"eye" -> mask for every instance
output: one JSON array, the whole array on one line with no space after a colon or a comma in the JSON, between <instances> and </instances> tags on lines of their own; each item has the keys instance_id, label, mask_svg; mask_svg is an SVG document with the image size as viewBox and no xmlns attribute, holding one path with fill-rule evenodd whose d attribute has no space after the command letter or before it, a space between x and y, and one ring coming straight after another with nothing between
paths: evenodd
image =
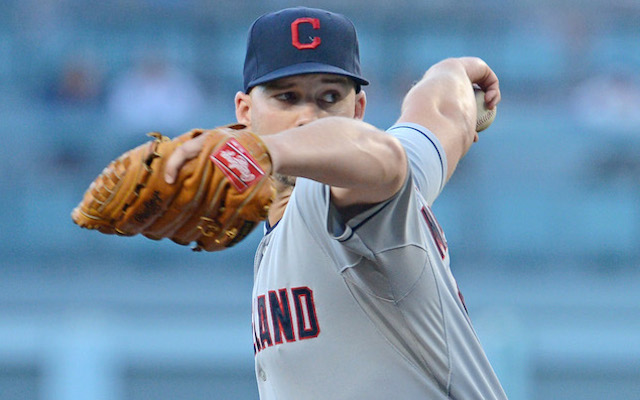
<instances>
[{"instance_id":1,"label":"eye","mask_svg":"<svg viewBox=\"0 0 640 400\"><path fill-rule=\"evenodd\" d=\"M341 95L338 91L329 91L323 93L320 98L320 102L330 105L334 104L341 100L342 96Z\"/></svg>"},{"instance_id":2,"label":"eye","mask_svg":"<svg viewBox=\"0 0 640 400\"><path fill-rule=\"evenodd\" d=\"M290 92L284 92L273 95L275 96L273 97L279 101L289 103L295 103L298 99L298 95L294 92L288 91Z\"/></svg>"}]
</instances>

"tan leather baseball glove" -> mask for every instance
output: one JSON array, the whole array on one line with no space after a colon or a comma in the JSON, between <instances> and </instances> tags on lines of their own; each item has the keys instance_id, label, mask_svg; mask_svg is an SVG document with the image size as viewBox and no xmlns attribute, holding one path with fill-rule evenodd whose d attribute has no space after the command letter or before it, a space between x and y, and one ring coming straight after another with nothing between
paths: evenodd
<instances>
[{"instance_id":1,"label":"tan leather baseball glove","mask_svg":"<svg viewBox=\"0 0 640 400\"><path fill-rule=\"evenodd\" d=\"M248 131L244 125L236 124L209 130L192 130L172 140L158 133L148 134L155 139L125 153L108 165L89 187L80 203L71 213L73 221L83 228L94 229L106 234L116 234L126 236L141 234L148 238L156 240L168 238L181 245L188 245L195 242L194 250L218 251L233 246L250 233L258 223L266 218L275 193L271 177L272 169L270 155L263 141L256 135ZM203 148L199 155L184 164L174 184L167 184L164 179L165 164L174 150L183 143L202 134L207 134Z\"/></svg>"}]
</instances>

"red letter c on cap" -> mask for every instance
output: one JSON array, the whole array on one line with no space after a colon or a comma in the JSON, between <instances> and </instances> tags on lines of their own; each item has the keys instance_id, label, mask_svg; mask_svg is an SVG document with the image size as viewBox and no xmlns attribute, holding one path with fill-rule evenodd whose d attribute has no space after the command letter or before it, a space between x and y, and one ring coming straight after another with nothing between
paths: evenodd
<instances>
[{"instance_id":1,"label":"red letter c on cap","mask_svg":"<svg viewBox=\"0 0 640 400\"><path fill-rule=\"evenodd\" d=\"M309 43L301 43L299 39L299 25L303 23L307 23L311 24L314 30L318 30L320 27L320 21L316 18L305 17L296 19L291 25L292 39L292 45L300 50L307 49L313 49L319 46L321 42L321 38L317 36Z\"/></svg>"}]
</instances>

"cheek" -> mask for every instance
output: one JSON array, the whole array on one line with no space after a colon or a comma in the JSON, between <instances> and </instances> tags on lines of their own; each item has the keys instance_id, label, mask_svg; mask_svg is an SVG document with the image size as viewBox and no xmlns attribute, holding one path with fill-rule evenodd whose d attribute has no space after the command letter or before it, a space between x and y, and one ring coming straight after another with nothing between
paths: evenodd
<instances>
[{"instance_id":1,"label":"cheek","mask_svg":"<svg viewBox=\"0 0 640 400\"><path fill-rule=\"evenodd\" d=\"M251 127L254 132L261 135L265 135L277 133L292 127L295 125L292 121L292 113L288 113L271 109L267 109L253 108L251 114Z\"/></svg>"},{"instance_id":2,"label":"cheek","mask_svg":"<svg viewBox=\"0 0 640 400\"><path fill-rule=\"evenodd\" d=\"M342 104L339 111L337 115L345 117L354 118L356 115L356 103L354 99L347 99L344 104Z\"/></svg>"},{"instance_id":3,"label":"cheek","mask_svg":"<svg viewBox=\"0 0 640 400\"><path fill-rule=\"evenodd\" d=\"M342 116L350 118L354 118L355 116L355 109L353 106L344 110L344 112L340 115Z\"/></svg>"}]
</instances>

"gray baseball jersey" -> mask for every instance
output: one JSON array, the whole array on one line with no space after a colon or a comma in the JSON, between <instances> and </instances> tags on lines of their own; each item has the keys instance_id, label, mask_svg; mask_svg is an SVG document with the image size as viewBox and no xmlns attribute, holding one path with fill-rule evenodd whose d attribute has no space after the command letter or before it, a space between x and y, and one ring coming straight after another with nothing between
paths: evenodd
<instances>
[{"instance_id":1,"label":"gray baseball jersey","mask_svg":"<svg viewBox=\"0 0 640 400\"><path fill-rule=\"evenodd\" d=\"M392 198L347 221L342 221L340 214L331 204L329 187L311 180L299 178L283 217L275 227L269 229L259 246L256 257L252 308L256 375L261 399L494 399L506 398L473 329L455 280L451 273L446 238L429 207L445 185L446 156L435 136L424 128L414 124L400 124L389 129L389 133L399 138L406 150L410 166L410 173L402 189Z\"/></svg>"}]
</instances>

